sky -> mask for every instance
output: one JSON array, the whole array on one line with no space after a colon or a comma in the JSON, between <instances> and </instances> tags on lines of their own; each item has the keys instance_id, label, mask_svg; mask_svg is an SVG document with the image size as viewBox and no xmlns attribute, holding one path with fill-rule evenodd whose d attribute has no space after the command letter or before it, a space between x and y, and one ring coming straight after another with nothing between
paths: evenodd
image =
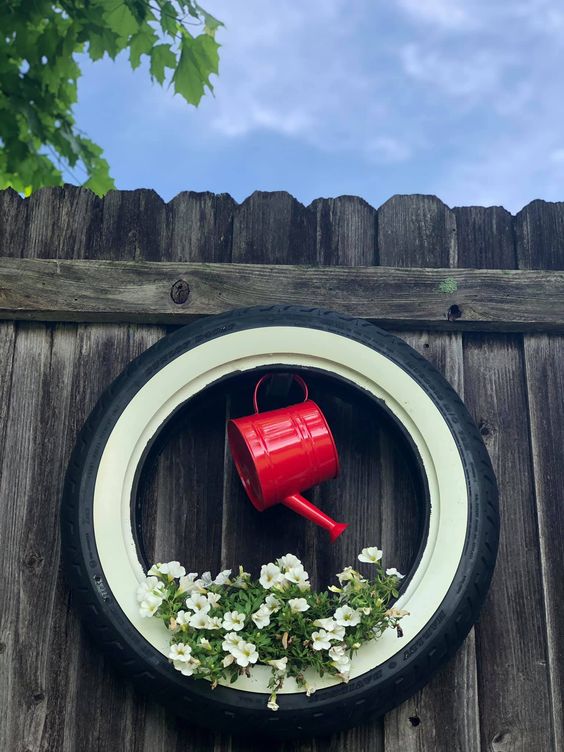
<instances>
[{"instance_id":1,"label":"sky","mask_svg":"<svg viewBox=\"0 0 564 752\"><path fill-rule=\"evenodd\" d=\"M564 201L564 4L557 0L275 0L201 0L204 7L225 22L217 37L221 44L219 77L213 77L214 95L208 95L196 109L170 89L151 83L146 64L132 72L125 54L93 63L82 57L76 123L104 148L118 189L152 188L167 201L183 190L228 192L239 202L256 190L286 190L306 205L319 196L359 195L376 207L396 193L435 194L449 205L502 205L514 213L534 198Z\"/></svg>"}]
</instances>

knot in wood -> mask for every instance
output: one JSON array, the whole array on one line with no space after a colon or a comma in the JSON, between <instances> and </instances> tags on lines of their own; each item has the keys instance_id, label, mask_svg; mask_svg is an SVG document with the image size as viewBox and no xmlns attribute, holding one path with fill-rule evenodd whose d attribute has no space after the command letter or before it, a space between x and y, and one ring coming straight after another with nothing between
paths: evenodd
<instances>
[{"instance_id":1,"label":"knot in wood","mask_svg":"<svg viewBox=\"0 0 564 752\"><path fill-rule=\"evenodd\" d=\"M188 283L184 280L180 279L175 282L172 286L171 291L171 297L174 303L179 305L185 303L188 299L190 293L190 289Z\"/></svg>"}]
</instances>

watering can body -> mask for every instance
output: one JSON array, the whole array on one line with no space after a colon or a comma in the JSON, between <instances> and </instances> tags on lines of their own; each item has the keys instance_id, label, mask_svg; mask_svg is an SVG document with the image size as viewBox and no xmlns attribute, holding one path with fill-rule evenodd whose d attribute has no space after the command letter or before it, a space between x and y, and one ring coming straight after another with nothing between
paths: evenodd
<instances>
[{"instance_id":1,"label":"watering can body","mask_svg":"<svg viewBox=\"0 0 564 752\"><path fill-rule=\"evenodd\" d=\"M262 413L258 411L257 394L260 386L269 375L262 377L256 385L254 397L255 413L245 417L229 420L227 429L229 445L241 481L253 505L261 512L278 503L282 503L328 530L333 541L346 527L345 523L337 523L301 496L300 492L321 482L336 477L339 470L338 453L330 428L321 410L316 403L308 398L307 387L301 377L293 376L304 387L305 401L300 403Z\"/></svg>"}]
</instances>

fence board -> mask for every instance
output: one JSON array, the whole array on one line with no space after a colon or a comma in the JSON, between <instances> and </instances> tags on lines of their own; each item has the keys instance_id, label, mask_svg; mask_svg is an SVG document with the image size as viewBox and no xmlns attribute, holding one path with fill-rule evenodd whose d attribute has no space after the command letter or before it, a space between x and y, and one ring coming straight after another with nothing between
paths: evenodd
<instances>
[{"instance_id":1,"label":"fence board","mask_svg":"<svg viewBox=\"0 0 564 752\"><path fill-rule=\"evenodd\" d=\"M564 338L560 336L526 335L523 340L530 416L531 443L534 472L544 596L547 624L548 668L551 688L552 714L556 752L564 751L564 615L561 594L564 571L564 487L562 481L562 450L564 435L564 401L563 397L564 349ZM533 201L515 217L518 263L520 268L564 270L564 203Z\"/></svg>"},{"instance_id":2,"label":"fence board","mask_svg":"<svg viewBox=\"0 0 564 752\"><path fill-rule=\"evenodd\" d=\"M298 269L285 288L276 283L276 291L289 303L304 295L332 308L368 313L388 300L388 323L403 316L404 337L443 371L466 400L480 424L502 487L503 536L499 562L491 592L475 635L423 691L386 717L329 738L267 744L274 752L440 750L562 752L563 620L560 592L564 571L561 467L564 337L543 334L521 337L462 335L454 327L474 326L472 310L482 316L481 328L505 326L495 287L488 287L492 269L519 266L520 272L502 277L531 283L522 310L545 312L537 324L545 333L564 310L555 292L560 276L534 270L564 268L564 205L534 202L513 218L501 208L464 207L451 210L434 197L394 197L377 211L356 196L316 201L306 208L287 194L255 194L240 206L224 195L182 193L166 205L153 191L112 192L100 200L87 190L70 187L41 190L25 201L12 191L0 192L0 252L12 265L19 259L81 260L172 264L218 262L273 264L283 277L285 264L333 265L324 269ZM73 439L100 392L127 363L166 333L162 326L18 323L0 324L0 557L6 592L0 617L0 698L7 721L0 724L0 748L35 752L127 749L133 752L263 751L265 742L237 740L192 726L141 695L113 669L87 635L70 604L59 564L58 507L63 476ZM312 572L320 581L356 554L356 538L380 535L384 549L408 560L411 543L398 536L398 494L411 505L417 488L399 460L402 449L375 413L358 418L358 408L342 393L323 404L344 442L345 471L334 487L316 489L314 500L334 515L363 500L350 535L331 549L317 531L275 509L251 522L243 516L253 512L230 469L222 431L227 412L221 398L187 408L185 424L170 425L155 449L140 496L148 529L147 544L152 554L164 558L172 551L196 563L261 561L273 548L281 526L286 550L302 549ZM408 297L394 303L384 280L375 288L371 281L389 272L375 264L393 265L422 292L418 312L443 311L439 326L453 325L449 333L421 331L421 319L404 315ZM244 305L245 268L228 268L230 305ZM229 411L247 411L244 385L233 385ZM456 296L429 288L445 279L443 271L459 282ZM444 321L444 302L465 308L462 321ZM343 269L361 264L368 268L351 272L357 291L349 298ZM260 551L248 548L253 524L262 537ZM259 285L260 296L272 295L272 272ZM365 503L370 497L382 500L379 517ZM214 468L225 461L225 479ZM218 292L210 277L205 277L209 291ZM406 266L430 268L410 274ZM225 516L216 505L222 494ZM227 304L216 295L217 310Z\"/></svg>"},{"instance_id":3,"label":"fence board","mask_svg":"<svg viewBox=\"0 0 564 752\"><path fill-rule=\"evenodd\" d=\"M426 687L385 717L386 752L399 752L407 748L416 750L445 749L467 752L480 750L477 703L475 647L472 634L456 655ZM379 211L379 255L381 263L388 264L393 260L394 265L437 267L457 266L458 258L455 215L435 197L403 196L390 199ZM460 334L441 334L426 332L421 334L401 334L410 345L414 346L441 370L462 396L464 387L461 366L462 339ZM388 535L401 535L397 529Z\"/></svg>"},{"instance_id":4,"label":"fence board","mask_svg":"<svg viewBox=\"0 0 564 752\"><path fill-rule=\"evenodd\" d=\"M545 331L564 329L564 272L460 269L405 269L361 266L353 269L251 264L165 263L0 259L0 317L32 320L169 322L185 324L188 317L261 304L315 304L399 328L414 326L446 330Z\"/></svg>"}]
</instances>

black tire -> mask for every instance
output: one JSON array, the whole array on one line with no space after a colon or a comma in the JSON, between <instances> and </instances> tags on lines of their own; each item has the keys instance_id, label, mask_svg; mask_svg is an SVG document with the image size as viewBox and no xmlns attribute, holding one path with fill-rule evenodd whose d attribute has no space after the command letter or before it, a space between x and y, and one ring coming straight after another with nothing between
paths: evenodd
<instances>
[{"instance_id":1,"label":"black tire","mask_svg":"<svg viewBox=\"0 0 564 752\"><path fill-rule=\"evenodd\" d=\"M496 481L481 436L459 397L438 371L401 340L364 321L313 308L274 306L240 310L200 320L167 336L134 360L101 396L78 437L67 471L61 510L63 554L74 601L83 614L88 628L118 668L127 673L143 690L193 722L229 732L282 737L325 734L359 723L367 716L380 716L420 689L461 644L476 619L490 583L498 547L499 525ZM416 637L402 647L400 653L350 682L322 689L309 698L302 694L279 695L279 712L273 713L265 708L265 695L218 686L213 692L207 682L184 677L135 629L112 592L99 556L93 517L94 486L102 453L112 429L131 400L152 377L181 354L228 334L282 325L328 332L352 340L381 354L405 371L429 396L446 422L459 452L464 470L468 501L466 533L462 555L445 597Z\"/></svg>"}]
</instances>

